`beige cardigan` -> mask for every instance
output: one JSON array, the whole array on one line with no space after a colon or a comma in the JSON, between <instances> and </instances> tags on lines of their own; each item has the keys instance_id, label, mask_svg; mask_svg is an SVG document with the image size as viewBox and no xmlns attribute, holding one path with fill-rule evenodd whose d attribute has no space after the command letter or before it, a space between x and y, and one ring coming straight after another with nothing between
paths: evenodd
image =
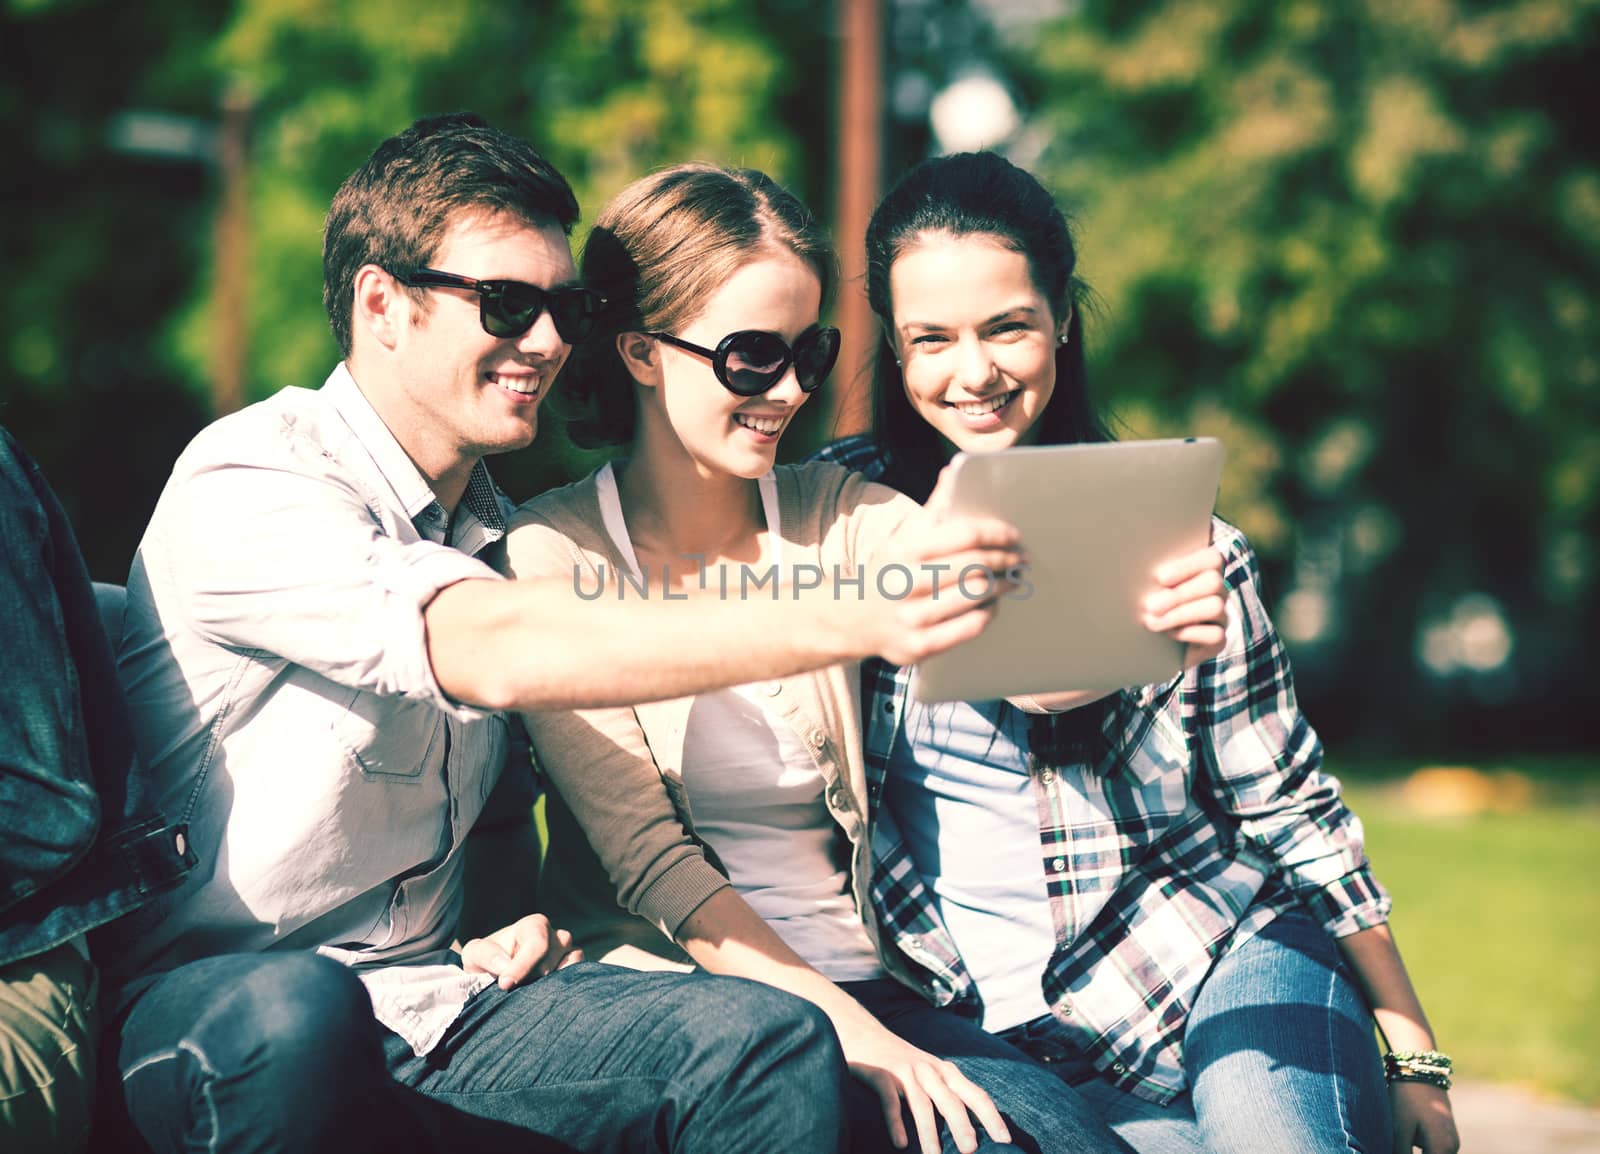
<instances>
[{"instance_id":1,"label":"beige cardigan","mask_svg":"<svg viewBox=\"0 0 1600 1154\"><path fill-rule=\"evenodd\" d=\"M669 940L703 901L730 884L711 851L696 838L682 776L683 737L693 697L632 707L534 713L525 716L540 765L556 788L548 800L549 844L541 886L540 909L558 926L569 929L590 959L626 960L630 952L612 953L618 946L637 946L659 959L686 960ZM824 779L826 805L851 849L851 892L872 942L879 943L868 889L871 869L860 715L859 666L853 663L765 683L770 706L811 752ZM784 573L801 563L819 566L830 589L835 565L846 576L856 573L916 506L910 499L830 463L814 462L775 468ZM595 475L524 503L511 522L507 550L510 568L517 577L560 577L591 597L604 585L604 596L641 597L636 587L619 588L617 574L627 566L603 525ZM654 580L647 595L660 598L660 581ZM893 971L903 968L897 957L884 959Z\"/></svg>"}]
</instances>

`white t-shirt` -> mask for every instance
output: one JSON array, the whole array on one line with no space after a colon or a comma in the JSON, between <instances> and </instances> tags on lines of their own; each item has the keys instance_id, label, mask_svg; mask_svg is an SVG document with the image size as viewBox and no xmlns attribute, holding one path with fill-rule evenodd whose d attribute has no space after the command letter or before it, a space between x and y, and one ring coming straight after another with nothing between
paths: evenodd
<instances>
[{"instance_id":1,"label":"white t-shirt","mask_svg":"<svg viewBox=\"0 0 1600 1154\"><path fill-rule=\"evenodd\" d=\"M870 980L882 976L882 969L849 890L850 849L823 800L826 781L808 749L782 719L769 713L752 685L697 695L684 732L682 777L697 834L717 852L736 891L803 960L832 981ZM595 478L605 527L636 579L641 571L623 515L613 472L608 464ZM774 566L782 567L776 483L770 472L758 481L765 518L772 535Z\"/></svg>"},{"instance_id":2,"label":"white t-shirt","mask_svg":"<svg viewBox=\"0 0 1600 1154\"><path fill-rule=\"evenodd\" d=\"M982 1026L994 1033L1050 1013L1041 988L1045 968L1057 947L1054 920L1039 846L1039 815L1026 758L1026 717L998 702L927 704L909 700L902 729L889 758L886 800L894 811L913 862L936 898L937 906L984 1004Z\"/></svg>"},{"instance_id":3,"label":"white t-shirt","mask_svg":"<svg viewBox=\"0 0 1600 1154\"><path fill-rule=\"evenodd\" d=\"M737 892L801 957L831 981L867 980L881 976L880 965L849 891L849 847L829 813L823 796L826 784L809 751L786 724L769 716L750 686L699 694L690 712L684 743L683 777L696 832L717 851Z\"/></svg>"}]
</instances>

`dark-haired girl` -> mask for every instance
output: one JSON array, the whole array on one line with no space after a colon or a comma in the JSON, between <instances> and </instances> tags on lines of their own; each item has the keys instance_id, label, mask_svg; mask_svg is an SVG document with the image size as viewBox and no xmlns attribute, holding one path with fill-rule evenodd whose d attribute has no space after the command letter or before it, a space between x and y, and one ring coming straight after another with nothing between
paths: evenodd
<instances>
[{"instance_id":1,"label":"dark-haired girl","mask_svg":"<svg viewBox=\"0 0 1600 1154\"><path fill-rule=\"evenodd\" d=\"M1449 1061L1439 1052L1387 925L1390 900L1369 869L1359 820L1342 804L1338 781L1322 771L1322 745L1297 706L1287 657L1262 603L1257 563L1243 535L1219 519L1212 536L1225 561L1227 634L1220 653L1167 682L1093 699L1072 692L1030 701L924 706L906 691L914 671L868 663L866 706L867 791L873 803L874 903L883 935L918 960L920 986L930 1002L977 1021L1016 1055L1043 1063L1093 1102L1116 1131L1141 1152L1457 1150L1448 1095ZM875 383L875 436L839 441L822 454L922 499L953 452L1107 439L1087 394L1074 248L1064 216L1036 179L992 153L928 160L902 178L875 211L867 235L869 300L883 327ZM1381 1061L1371 1032L1374 1016L1393 1051Z\"/></svg>"}]
</instances>

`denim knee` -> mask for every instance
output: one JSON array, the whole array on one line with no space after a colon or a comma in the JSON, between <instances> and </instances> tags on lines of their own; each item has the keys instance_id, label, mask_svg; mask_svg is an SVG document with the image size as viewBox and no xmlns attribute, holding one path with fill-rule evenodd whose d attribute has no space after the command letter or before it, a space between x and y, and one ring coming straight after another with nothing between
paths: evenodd
<instances>
[{"instance_id":1,"label":"denim knee","mask_svg":"<svg viewBox=\"0 0 1600 1154\"><path fill-rule=\"evenodd\" d=\"M811 1002L758 982L737 978L707 978L714 987L707 990L707 997L714 1000L720 1012L709 1024L722 1042L734 1041L746 1050L763 1051L774 1045L786 1050L787 1060L829 1062L842 1059L834 1029L826 1014Z\"/></svg>"},{"instance_id":2,"label":"denim knee","mask_svg":"<svg viewBox=\"0 0 1600 1154\"><path fill-rule=\"evenodd\" d=\"M264 1061L283 1066L280 1077L315 1087L328 1075L337 1076L351 1061L379 1061L380 1037L367 991L355 973L342 964L307 952L271 958L272 964L253 969L236 984L225 1011L240 1040L249 1040L254 1050L252 1065Z\"/></svg>"},{"instance_id":3,"label":"denim knee","mask_svg":"<svg viewBox=\"0 0 1600 1154\"><path fill-rule=\"evenodd\" d=\"M699 991L702 1005L715 1012L700 1015L696 1048L706 1057L699 1074L707 1079L700 1111L708 1120L729 1111L739 1114L749 1129L743 1139L762 1148L825 1149L844 1141L847 1067L830 1019L812 1003L759 983L736 978L707 978Z\"/></svg>"},{"instance_id":4,"label":"denim knee","mask_svg":"<svg viewBox=\"0 0 1600 1154\"><path fill-rule=\"evenodd\" d=\"M1263 931L1225 954L1202 989L1187 1025L1184 1048L1196 1117L1210 1147L1220 1151L1251 1151L1271 1142L1271 1148L1311 1151L1385 1150L1391 1142L1389 1104L1368 1008L1339 956L1336 944L1310 916L1298 911L1275 918Z\"/></svg>"},{"instance_id":5,"label":"denim knee","mask_svg":"<svg viewBox=\"0 0 1600 1154\"><path fill-rule=\"evenodd\" d=\"M196 1149L218 1151L255 1147L314 1152L359 1149L375 1107L390 1083L382 1062L381 1037L364 985L347 967L306 952L229 956L192 962L157 981L136 1001L124 1023L120 1049L121 1103L127 1114L115 1126L131 1124L156 1152Z\"/></svg>"},{"instance_id":6,"label":"denim knee","mask_svg":"<svg viewBox=\"0 0 1600 1154\"><path fill-rule=\"evenodd\" d=\"M836 1117L842 1101L845 1062L831 1020L812 1003L758 982L732 977L707 977L697 986L697 1001L702 1010L691 1025L699 1048L720 1080L745 1082L768 1078L789 1082L798 1080L816 1083L820 1108Z\"/></svg>"}]
</instances>

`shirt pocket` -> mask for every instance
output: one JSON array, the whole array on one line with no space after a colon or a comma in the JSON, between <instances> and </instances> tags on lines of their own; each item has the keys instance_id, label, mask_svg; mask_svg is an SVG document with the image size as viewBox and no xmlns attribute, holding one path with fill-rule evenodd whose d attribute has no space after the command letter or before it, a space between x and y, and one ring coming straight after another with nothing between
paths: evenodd
<instances>
[{"instance_id":1,"label":"shirt pocket","mask_svg":"<svg viewBox=\"0 0 1600 1154\"><path fill-rule=\"evenodd\" d=\"M419 778L440 756L445 722L443 713L430 703L383 697L356 689L346 704L344 714L335 725L339 740L354 765L365 775L378 778L412 780Z\"/></svg>"}]
</instances>

